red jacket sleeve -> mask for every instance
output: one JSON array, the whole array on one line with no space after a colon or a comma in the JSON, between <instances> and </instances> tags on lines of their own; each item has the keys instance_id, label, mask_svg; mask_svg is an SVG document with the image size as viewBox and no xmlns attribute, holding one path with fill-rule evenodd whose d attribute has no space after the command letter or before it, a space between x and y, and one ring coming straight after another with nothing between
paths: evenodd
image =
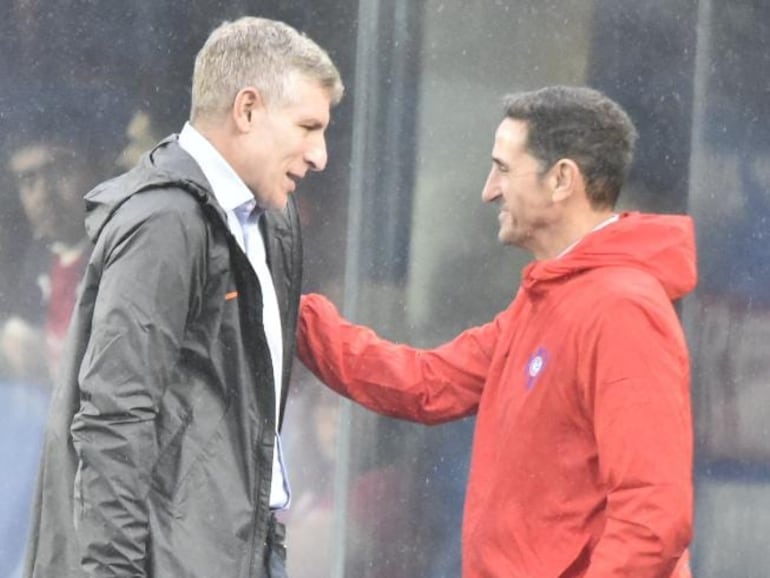
<instances>
[{"instance_id":1,"label":"red jacket sleeve","mask_svg":"<svg viewBox=\"0 0 770 578\"><path fill-rule=\"evenodd\" d=\"M613 304L601 311L586 340L593 343L589 362L592 388L587 394L593 415L598 454L600 476L607 489L607 505L606 526L594 551L586 578L667 578L671 576L686 576L686 559L674 573L680 558L684 557L692 535L692 430L689 391L690 374L686 346L676 315L668 303L639 303L629 301Z\"/></svg>"},{"instance_id":2,"label":"red jacket sleeve","mask_svg":"<svg viewBox=\"0 0 770 578\"><path fill-rule=\"evenodd\" d=\"M449 343L432 350L420 349L383 340L371 329L349 323L341 317L334 305L323 296L314 294L302 296L297 337L297 350L300 359L316 376L335 391L380 414L428 424L439 423L473 414L477 409L498 331L498 324L494 322L466 331Z\"/></svg>"}]
</instances>

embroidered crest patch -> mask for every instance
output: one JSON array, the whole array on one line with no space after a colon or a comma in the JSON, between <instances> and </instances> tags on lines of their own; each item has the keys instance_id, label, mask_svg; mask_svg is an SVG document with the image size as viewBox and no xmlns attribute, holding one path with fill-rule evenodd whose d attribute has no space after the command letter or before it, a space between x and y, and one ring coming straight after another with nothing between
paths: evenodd
<instances>
[{"instance_id":1,"label":"embroidered crest patch","mask_svg":"<svg viewBox=\"0 0 770 578\"><path fill-rule=\"evenodd\" d=\"M531 390L534 385L537 378L546 366L548 361L548 353L545 348L541 347L537 349L528 362L526 368L526 390Z\"/></svg>"}]
</instances>

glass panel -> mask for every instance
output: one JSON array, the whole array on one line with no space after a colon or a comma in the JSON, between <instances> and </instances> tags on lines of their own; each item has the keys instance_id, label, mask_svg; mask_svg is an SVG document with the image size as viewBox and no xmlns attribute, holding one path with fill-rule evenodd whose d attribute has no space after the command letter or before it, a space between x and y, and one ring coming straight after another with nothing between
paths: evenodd
<instances>
[{"instance_id":1,"label":"glass panel","mask_svg":"<svg viewBox=\"0 0 770 578\"><path fill-rule=\"evenodd\" d=\"M699 7L699 32L690 205L698 226L701 278L696 297L686 304L694 363L693 381L697 440L697 546L698 576L764 576L770 559L763 537L770 531L770 520L759 505L770 498L770 438L766 416L770 401L770 357L766 348L770 331L770 267L767 252L768 225L770 217L770 160L767 87L770 14L767 4L758 0L725 3L702 0Z\"/></svg>"},{"instance_id":2,"label":"glass panel","mask_svg":"<svg viewBox=\"0 0 770 578\"><path fill-rule=\"evenodd\" d=\"M461 329L486 322L507 305L517 290L519 271L530 256L498 245L494 211L481 203L480 192L490 165L492 138L501 116L501 97L509 92L552 84L594 84L614 96L633 113L644 139L640 144L639 161L623 201L624 207L663 211L680 210L686 205L695 19L693 2L654 2L638 8L634 2L451 2L426 1L419 16L421 33L418 80L414 191L411 214L402 234L410 234L408 254L391 256L394 262L408 256L408 275L404 278L374 278L358 265L353 305L344 300L349 315L376 328L383 336L421 346L432 346L453 338ZM429 429L376 417L357 408L350 410L347 482L353 500L358 486L366 487L369 503L362 516L353 509L347 516L347 576L459 576L462 503L467 476L470 442L474 425L473 419ZM363 255L387 245L375 233L374 250L359 233L386 216L366 209L363 201L357 221L351 216L349 251ZM386 155L371 155L366 162L376 161L375 175L401 166ZM411 102L392 99L384 86L378 101L399 104L407 117L412 117ZM638 60L654 48L655 55L642 70ZM367 186L361 194L382 194ZM670 147L659 144L664 137L671 137ZM645 97L646 87L656 96Z\"/></svg>"}]
</instances>

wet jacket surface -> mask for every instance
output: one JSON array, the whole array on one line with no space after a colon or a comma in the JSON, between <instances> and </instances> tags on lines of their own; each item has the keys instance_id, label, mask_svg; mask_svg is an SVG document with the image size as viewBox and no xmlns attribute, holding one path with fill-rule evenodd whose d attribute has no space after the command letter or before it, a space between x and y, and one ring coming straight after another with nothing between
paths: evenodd
<instances>
[{"instance_id":1,"label":"wet jacket surface","mask_svg":"<svg viewBox=\"0 0 770 578\"><path fill-rule=\"evenodd\" d=\"M270 480L276 418L272 368L261 319L261 293L256 275L234 238L201 170L171 136L155 148L133 170L96 188L86 196L88 211L86 225L94 247L72 323L61 376L55 389L45 442L25 576L39 577L259 577L269 514ZM301 277L301 247L296 210L291 200L284 211L266 213L263 232L284 326L286 358L291 360ZM287 392L289 364L285 364L283 391Z\"/></svg>"},{"instance_id":2,"label":"wet jacket surface","mask_svg":"<svg viewBox=\"0 0 770 578\"><path fill-rule=\"evenodd\" d=\"M437 423L477 413L463 527L463 576L521 578L665 578L670 576L692 537L692 441L689 358L684 336L672 303L695 288L696 270L693 228L689 217L630 214L586 237L562 258L531 263L524 269L521 287L511 305L490 323L467 330L447 344L427 351L383 341L372 330L346 322L329 301L318 295L302 297L297 349L303 362L333 389L380 413L424 423ZM675 576L690 576L683 558Z\"/></svg>"}]
</instances>

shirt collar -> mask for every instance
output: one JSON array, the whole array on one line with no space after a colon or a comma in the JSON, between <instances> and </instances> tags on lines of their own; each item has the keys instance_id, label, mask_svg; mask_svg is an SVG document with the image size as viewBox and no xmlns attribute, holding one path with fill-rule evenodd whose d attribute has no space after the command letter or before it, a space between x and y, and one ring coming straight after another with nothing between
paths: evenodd
<instances>
[{"instance_id":1,"label":"shirt collar","mask_svg":"<svg viewBox=\"0 0 770 578\"><path fill-rule=\"evenodd\" d=\"M608 218L596 225L586 236L607 226L615 222L620 218L618 213L612 215ZM557 259L562 257L569 253L585 236L570 245L564 250L556 257Z\"/></svg>"},{"instance_id":2,"label":"shirt collar","mask_svg":"<svg viewBox=\"0 0 770 578\"><path fill-rule=\"evenodd\" d=\"M188 122L186 122L179 136L179 144L198 164L212 188L215 198L222 208L228 211L233 211L237 208L242 208L250 212L256 205L256 200L251 192L232 167L212 144Z\"/></svg>"}]
</instances>

